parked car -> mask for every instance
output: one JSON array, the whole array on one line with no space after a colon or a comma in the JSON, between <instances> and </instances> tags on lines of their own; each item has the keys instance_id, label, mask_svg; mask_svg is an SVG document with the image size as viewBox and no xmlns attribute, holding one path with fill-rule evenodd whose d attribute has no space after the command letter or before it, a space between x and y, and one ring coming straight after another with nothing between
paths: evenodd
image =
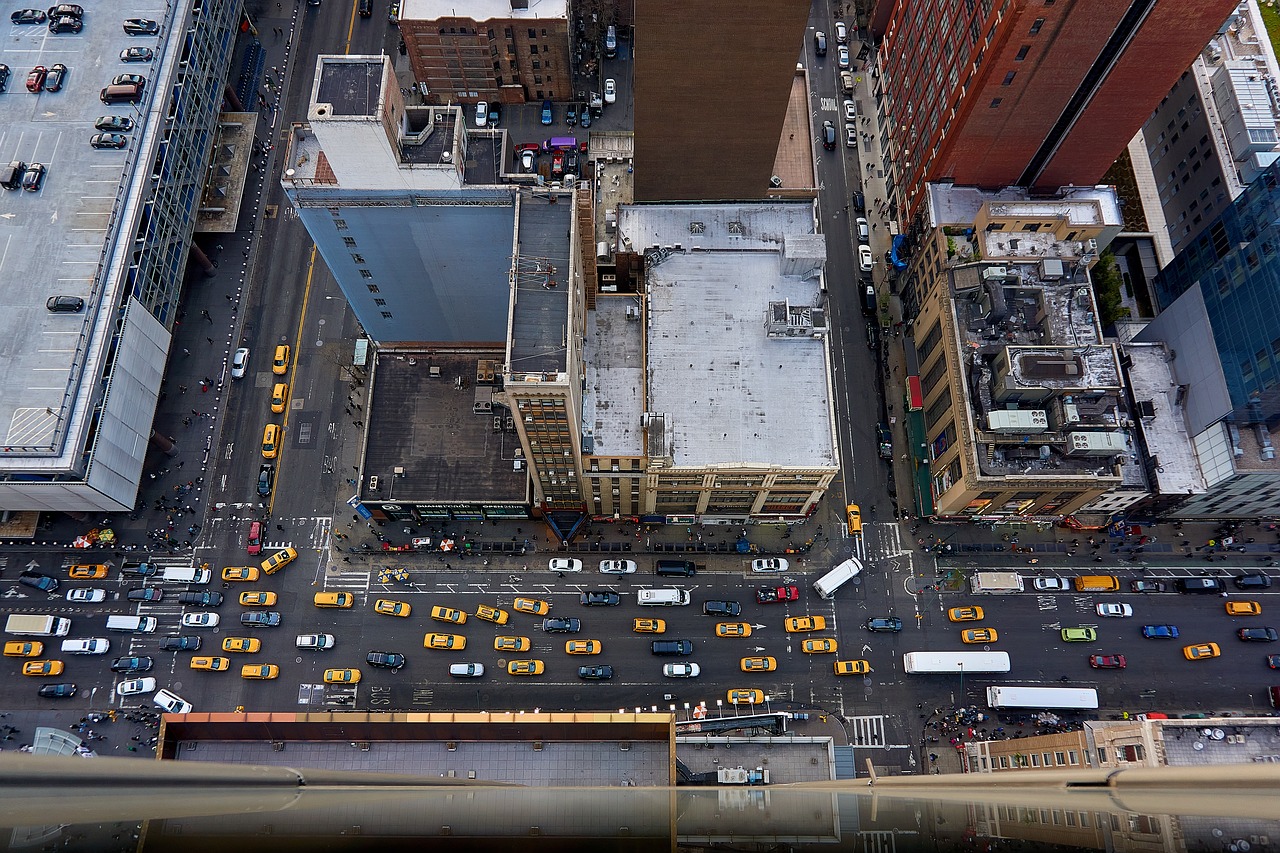
<instances>
[{"instance_id":1,"label":"parked car","mask_svg":"<svg viewBox=\"0 0 1280 853\"><path fill-rule=\"evenodd\" d=\"M615 103L617 98L617 89L615 80L612 78L607 78L604 83L604 102L607 104Z\"/></svg>"},{"instance_id":2,"label":"parked car","mask_svg":"<svg viewBox=\"0 0 1280 853\"><path fill-rule=\"evenodd\" d=\"M154 56L152 49L147 47L129 47L120 51L119 58L122 62L150 62Z\"/></svg>"},{"instance_id":3,"label":"parked car","mask_svg":"<svg viewBox=\"0 0 1280 853\"><path fill-rule=\"evenodd\" d=\"M1070 583L1066 578L1050 577L1037 577L1033 579L1033 588L1037 591L1066 591L1070 589Z\"/></svg>"},{"instance_id":4,"label":"parked car","mask_svg":"<svg viewBox=\"0 0 1280 853\"><path fill-rule=\"evenodd\" d=\"M549 125L553 123L553 110L552 103L549 99L542 102L540 121L542 125Z\"/></svg>"},{"instance_id":5,"label":"parked car","mask_svg":"<svg viewBox=\"0 0 1280 853\"><path fill-rule=\"evenodd\" d=\"M104 149L112 149L117 150L126 148L128 144L128 137L117 133L100 133L91 135L89 142L92 148L101 150Z\"/></svg>"},{"instance_id":6,"label":"parked car","mask_svg":"<svg viewBox=\"0 0 1280 853\"><path fill-rule=\"evenodd\" d=\"M599 565L599 572L609 574L634 574L637 570L637 566L636 562L629 560L602 560Z\"/></svg>"},{"instance_id":7,"label":"parked car","mask_svg":"<svg viewBox=\"0 0 1280 853\"><path fill-rule=\"evenodd\" d=\"M132 130L134 125L132 119L124 116L110 115L99 117L95 122L94 126L96 130L112 132L128 132Z\"/></svg>"},{"instance_id":8,"label":"parked car","mask_svg":"<svg viewBox=\"0 0 1280 853\"><path fill-rule=\"evenodd\" d=\"M751 566L751 571L755 573L775 573L786 572L789 566L788 560L781 558L752 559Z\"/></svg>"},{"instance_id":9,"label":"parked car","mask_svg":"<svg viewBox=\"0 0 1280 853\"><path fill-rule=\"evenodd\" d=\"M47 17L44 11L33 9L23 9L11 13L11 23L17 25L39 24L44 23Z\"/></svg>"},{"instance_id":10,"label":"parked car","mask_svg":"<svg viewBox=\"0 0 1280 853\"><path fill-rule=\"evenodd\" d=\"M140 18L128 18L123 23L123 28L125 33L129 35L153 35L159 33L159 25L157 21Z\"/></svg>"},{"instance_id":11,"label":"parked car","mask_svg":"<svg viewBox=\"0 0 1280 853\"><path fill-rule=\"evenodd\" d=\"M35 66L29 73L26 82L26 87L29 92L36 93L43 91L44 83L48 70L45 66Z\"/></svg>"},{"instance_id":12,"label":"parked car","mask_svg":"<svg viewBox=\"0 0 1280 853\"><path fill-rule=\"evenodd\" d=\"M1167 586L1164 582L1148 580L1135 580L1130 582L1131 591L1140 593L1157 592L1166 592Z\"/></svg>"},{"instance_id":13,"label":"parked car","mask_svg":"<svg viewBox=\"0 0 1280 853\"><path fill-rule=\"evenodd\" d=\"M54 92L61 90L65 83L68 70L66 65L58 63L49 68L48 72L45 77L44 86L45 91Z\"/></svg>"},{"instance_id":14,"label":"parked car","mask_svg":"<svg viewBox=\"0 0 1280 853\"><path fill-rule=\"evenodd\" d=\"M1276 642L1280 637L1275 628L1265 627L1255 627L1251 628L1242 628L1237 631L1238 638L1243 641L1258 642Z\"/></svg>"},{"instance_id":15,"label":"parked car","mask_svg":"<svg viewBox=\"0 0 1280 853\"><path fill-rule=\"evenodd\" d=\"M1257 572L1250 572L1234 578L1233 581L1237 589L1245 590L1269 589L1272 584L1271 578L1264 574Z\"/></svg>"}]
</instances>

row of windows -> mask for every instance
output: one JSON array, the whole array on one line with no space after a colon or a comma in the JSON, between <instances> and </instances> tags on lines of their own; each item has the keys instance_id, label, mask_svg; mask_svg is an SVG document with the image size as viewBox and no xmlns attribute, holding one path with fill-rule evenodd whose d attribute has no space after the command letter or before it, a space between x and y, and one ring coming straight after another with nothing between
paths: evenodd
<instances>
[{"instance_id":1,"label":"row of windows","mask_svg":"<svg viewBox=\"0 0 1280 853\"><path fill-rule=\"evenodd\" d=\"M475 28L459 27L439 27L438 35L479 35L479 30ZM505 39L514 39L514 29L507 26L504 30ZM534 28L528 28L528 38L536 40L539 36L539 32ZM485 31L489 39L495 39L495 32L492 28ZM541 36L545 39L548 35L547 28L541 28Z\"/></svg>"}]
</instances>

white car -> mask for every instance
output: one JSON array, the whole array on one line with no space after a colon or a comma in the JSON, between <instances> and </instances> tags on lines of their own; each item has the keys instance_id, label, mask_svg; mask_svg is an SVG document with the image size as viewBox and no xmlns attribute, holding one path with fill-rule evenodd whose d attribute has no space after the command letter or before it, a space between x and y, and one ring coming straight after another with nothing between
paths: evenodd
<instances>
[{"instance_id":1,"label":"white car","mask_svg":"<svg viewBox=\"0 0 1280 853\"><path fill-rule=\"evenodd\" d=\"M835 23L834 30L835 38L839 44L846 44L848 41L848 29L846 24L840 20Z\"/></svg>"},{"instance_id":2,"label":"white car","mask_svg":"<svg viewBox=\"0 0 1280 853\"><path fill-rule=\"evenodd\" d=\"M871 272L873 264L873 258L871 250L868 245L863 244L858 247L858 254L859 268L863 273Z\"/></svg>"},{"instance_id":3,"label":"white car","mask_svg":"<svg viewBox=\"0 0 1280 853\"><path fill-rule=\"evenodd\" d=\"M609 574L631 574L637 572L637 565L634 561L626 560L602 560L599 565L599 572Z\"/></svg>"},{"instance_id":4,"label":"white car","mask_svg":"<svg viewBox=\"0 0 1280 853\"><path fill-rule=\"evenodd\" d=\"M851 124L846 124L846 147L851 148L856 148L858 143L858 135L856 127Z\"/></svg>"},{"instance_id":5,"label":"white car","mask_svg":"<svg viewBox=\"0 0 1280 853\"><path fill-rule=\"evenodd\" d=\"M616 89L616 81L612 78L606 78L604 85L604 102L607 104L615 103L617 94Z\"/></svg>"},{"instance_id":6,"label":"white car","mask_svg":"<svg viewBox=\"0 0 1280 853\"><path fill-rule=\"evenodd\" d=\"M663 675L667 677L697 677L700 673L700 668L698 664L694 663L671 663L663 665Z\"/></svg>"},{"instance_id":7,"label":"white car","mask_svg":"<svg viewBox=\"0 0 1280 853\"><path fill-rule=\"evenodd\" d=\"M480 101L476 104L475 121L477 127L486 127L488 119L488 105L487 101Z\"/></svg>"},{"instance_id":8,"label":"white car","mask_svg":"<svg viewBox=\"0 0 1280 853\"><path fill-rule=\"evenodd\" d=\"M191 627L202 628L200 627L212 628L219 625L220 619L219 614L208 612L201 612L197 613L187 613L182 616L181 621L181 625L185 627Z\"/></svg>"},{"instance_id":9,"label":"white car","mask_svg":"<svg viewBox=\"0 0 1280 853\"><path fill-rule=\"evenodd\" d=\"M765 558L753 560L751 564L751 571L760 573L765 572L771 573L787 572L789 564L786 559L780 558Z\"/></svg>"},{"instance_id":10,"label":"white car","mask_svg":"<svg viewBox=\"0 0 1280 853\"><path fill-rule=\"evenodd\" d=\"M548 563L549 570L559 572L582 572L582 563L580 560L571 558L551 558Z\"/></svg>"},{"instance_id":11,"label":"white car","mask_svg":"<svg viewBox=\"0 0 1280 853\"><path fill-rule=\"evenodd\" d=\"M1038 577L1033 579L1033 586L1036 591L1066 591L1070 589L1070 584L1068 580L1063 578L1049 577Z\"/></svg>"},{"instance_id":12,"label":"white car","mask_svg":"<svg viewBox=\"0 0 1280 853\"><path fill-rule=\"evenodd\" d=\"M848 46L843 44L838 47L837 54L838 68L846 70L850 68L850 52Z\"/></svg>"},{"instance_id":13,"label":"white car","mask_svg":"<svg viewBox=\"0 0 1280 853\"><path fill-rule=\"evenodd\" d=\"M520 156L520 162L521 170L530 173L534 171L535 165L535 153L530 150L524 150Z\"/></svg>"},{"instance_id":14,"label":"white car","mask_svg":"<svg viewBox=\"0 0 1280 853\"><path fill-rule=\"evenodd\" d=\"M857 110L855 101L851 99L845 99L843 102L843 109L845 121L850 123L856 121L857 117Z\"/></svg>"},{"instance_id":15,"label":"white car","mask_svg":"<svg viewBox=\"0 0 1280 853\"><path fill-rule=\"evenodd\" d=\"M70 589L66 594L66 600L73 602L100 602L105 600L106 593L103 589L87 588Z\"/></svg>"},{"instance_id":16,"label":"white car","mask_svg":"<svg viewBox=\"0 0 1280 853\"><path fill-rule=\"evenodd\" d=\"M156 690L157 682L154 677L142 677L121 682L116 688L117 695L122 696L127 696L145 693L150 693Z\"/></svg>"},{"instance_id":17,"label":"white car","mask_svg":"<svg viewBox=\"0 0 1280 853\"><path fill-rule=\"evenodd\" d=\"M247 363L249 359L250 349L241 347L235 351L231 364L231 379L241 379L246 375L247 369Z\"/></svg>"},{"instance_id":18,"label":"white car","mask_svg":"<svg viewBox=\"0 0 1280 853\"><path fill-rule=\"evenodd\" d=\"M318 650L332 649L335 644L335 637L330 634L306 634L302 635L297 635L295 643L297 649Z\"/></svg>"},{"instance_id":19,"label":"white car","mask_svg":"<svg viewBox=\"0 0 1280 853\"><path fill-rule=\"evenodd\" d=\"M1127 604L1112 603L1096 604L1096 614L1103 617L1128 617L1132 616L1133 612L1131 605Z\"/></svg>"},{"instance_id":20,"label":"white car","mask_svg":"<svg viewBox=\"0 0 1280 853\"><path fill-rule=\"evenodd\" d=\"M167 689L160 689L152 698L153 703L167 713L184 714L190 713L193 709L193 705Z\"/></svg>"}]
</instances>

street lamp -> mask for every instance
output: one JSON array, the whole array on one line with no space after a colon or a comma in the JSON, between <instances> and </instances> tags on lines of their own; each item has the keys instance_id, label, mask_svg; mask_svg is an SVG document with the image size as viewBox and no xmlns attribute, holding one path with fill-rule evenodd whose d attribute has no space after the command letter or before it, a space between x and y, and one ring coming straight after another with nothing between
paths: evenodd
<instances>
[{"instance_id":1,"label":"street lamp","mask_svg":"<svg viewBox=\"0 0 1280 853\"><path fill-rule=\"evenodd\" d=\"M957 662L960 674L960 702L963 703L964 676L963 661L959 661Z\"/></svg>"}]
</instances>

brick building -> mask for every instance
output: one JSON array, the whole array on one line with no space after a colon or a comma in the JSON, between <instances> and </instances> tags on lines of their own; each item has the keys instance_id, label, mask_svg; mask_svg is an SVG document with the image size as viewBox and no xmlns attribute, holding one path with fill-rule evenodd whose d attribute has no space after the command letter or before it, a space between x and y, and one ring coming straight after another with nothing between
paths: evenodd
<instances>
[{"instance_id":1,"label":"brick building","mask_svg":"<svg viewBox=\"0 0 1280 853\"><path fill-rule=\"evenodd\" d=\"M1183 0L1155 3L1116 3L1111 0L1081 0L1071 3L1038 0L1016 3L905 0L882 0L872 16L873 25L883 25L879 69L873 73L879 106L889 117L880 126L892 128L890 181L900 199L901 218L908 220L921 208L927 182L940 180L991 188L1013 185L1053 190L1063 185L1096 183L1237 5L1236 0Z\"/></svg>"},{"instance_id":2,"label":"brick building","mask_svg":"<svg viewBox=\"0 0 1280 853\"><path fill-rule=\"evenodd\" d=\"M519 0L485 0L467 5L470 15L455 15L456 5L433 0L403 0L399 24L416 82L427 87L427 100L437 104L484 101L508 103L568 99L573 96L569 15L567 1L529 4Z\"/></svg>"}]
</instances>

